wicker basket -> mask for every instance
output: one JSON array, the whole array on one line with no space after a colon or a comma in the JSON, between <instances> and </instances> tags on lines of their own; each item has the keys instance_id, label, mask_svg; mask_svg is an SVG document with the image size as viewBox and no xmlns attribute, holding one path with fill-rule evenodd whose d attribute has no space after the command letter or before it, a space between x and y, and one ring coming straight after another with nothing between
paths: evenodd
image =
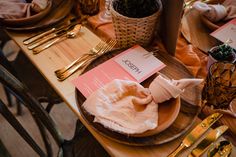
<instances>
[{"instance_id":1,"label":"wicker basket","mask_svg":"<svg viewBox=\"0 0 236 157\"><path fill-rule=\"evenodd\" d=\"M113 8L113 3L111 6L112 21L114 26L115 31L116 39L120 47L124 48L125 47L129 47L133 45L138 44L142 46L146 46L152 41L157 25L158 17L159 17L162 10L162 4L160 0L155 0L159 3L159 7L158 11L151 15L147 17L141 18L132 18L124 16L119 13Z\"/></svg>"}]
</instances>

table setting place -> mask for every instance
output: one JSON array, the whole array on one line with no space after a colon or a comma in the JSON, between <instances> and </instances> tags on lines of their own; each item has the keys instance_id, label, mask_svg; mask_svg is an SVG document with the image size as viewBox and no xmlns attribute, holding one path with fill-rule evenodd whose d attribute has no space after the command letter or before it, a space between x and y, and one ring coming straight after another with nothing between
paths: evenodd
<instances>
[{"instance_id":1,"label":"table setting place","mask_svg":"<svg viewBox=\"0 0 236 157\"><path fill-rule=\"evenodd\" d=\"M158 20L164 8L161 0L147 2L153 15L147 17L151 19L145 27L128 25L130 30L122 32L121 28L127 28L124 24L128 19L122 19L116 9L122 6L119 0L105 1L105 9L99 13L99 1L79 1L80 11L88 15L76 16L70 14L73 5L69 5L74 0L34 0L30 1L18 0L2 0L0 4L0 21L8 31L31 31L21 42L26 50L35 58L46 55L54 64L51 52L59 56L58 49L64 53L68 52L59 45L66 43L72 47L72 43L80 47L85 48L83 53L78 50L69 53L70 63L60 60L63 66L54 66L50 72L58 84L62 85L69 82L73 87L75 93L76 105L83 120L97 133L114 142L138 149L163 146L168 147L169 142L178 141L179 145L171 148L171 152L168 152L168 157L182 156L195 157L201 156L214 157L229 157L236 154L235 144L236 140L231 137L236 134L235 124L236 112L236 40L235 36L236 24L236 6L235 1L229 0L222 1L206 0L193 0L185 1L183 7L184 11L181 23L181 32L186 40L208 55L208 62L205 68L208 75L204 78L198 78L192 75L185 65L174 57L165 52L159 47L153 47L149 45L153 40ZM114 25L115 39L111 38L104 39L88 33L94 34L86 28L89 16L95 14L102 22ZM129 16L131 23L138 19ZM99 42L90 43L96 38ZM232 36L221 37L227 33ZM85 9L86 3L90 9ZM204 31L198 30L204 28ZM93 7L89 2L93 3ZM193 17L193 21L189 20Z\"/></svg>"},{"instance_id":2,"label":"table setting place","mask_svg":"<svg viewBox=\"0 0 236 157\"><path fill-rule=\"evenodd\" d=\"M214 84L209 87L208 83L204 83L204 89L202 95L204 105L209 106L213 104L216 105L213 113L201 121L196 127L190 128L193 124L187 121L193 122L200 112L194 104L185 103L181 95L184 91L203 83L203 79L191 78L184 78L177 80L167 77L165 73L157 72L166 66L158 60L154 76L150 79L144 75L145 79L138 77L133 74L129 70L119 69L117 63L125 68L124 61L128 60L136 65L140 73L143 73L149 66L144 66L145 70L139 65L151 64L150 58L155 57L151 54L148 54L148 57L142 57L147 55L147 51L140 46L136 45L130 49L121 52L118 56L112 57L108 60L100 64L96 65L72 81L76 87L78 106L83 118L100 134L116 142L127 145L134 146L149 146L165 144L180 137L184 137L180 145L167 156L181 156L182 151L187 152L189 157L196 156L230 156L233 149L232 143L224 139L219 140L222 135L228 131L228 125L217 124L224 114L234 116L235 112L229 105L224 109L218 104L212 103L211 96L220 97L211 93L207 94L211 88L216 88ZM116 74L108 73L111 67L117 69ZM231 96L235 99L235 93ZM212 95L207 98L206 95ZM142 56L141 60L138 56ZM176 129L180 129L179 133Z\"/></svg>"},{"instance_id":3,"label":"table setting place","mask_svg":"<svg viewBox=\"0 0 236 157\"><path fill-rule=\"evenodd\" d=\"M215 46L224 43L228 44L235 49L235 32L231 28L225 27L235 23L236 13L236 5L235 1L229 0L222 0L218 1L212 0L202 0L198 1L194 0L190 0L185 3L185 7L183 17L181 21L182 26L181 28L181 32L185 39L192 44L198 48L203 52L207 54L210 49Z\"/></svg>"}]
</instances>

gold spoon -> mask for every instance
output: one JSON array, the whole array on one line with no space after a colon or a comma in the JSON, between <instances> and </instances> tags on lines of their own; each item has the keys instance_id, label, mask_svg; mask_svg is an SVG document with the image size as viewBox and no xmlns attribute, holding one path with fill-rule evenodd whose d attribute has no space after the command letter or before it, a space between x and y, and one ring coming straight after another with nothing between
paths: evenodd
<instances>
[{"instance_id":1,"label":"gold spoon","mask_svg":"<svg viewBox=\"0 0 236 157\"><path fill-rule=\"evenodd\" d=\"M207 154L207 157L229 157L232 151L232 144L228 141L224 140L226 141L222 141L217 144L214 148L210 149L209 150Z\"/></svg>"}]
</instances>

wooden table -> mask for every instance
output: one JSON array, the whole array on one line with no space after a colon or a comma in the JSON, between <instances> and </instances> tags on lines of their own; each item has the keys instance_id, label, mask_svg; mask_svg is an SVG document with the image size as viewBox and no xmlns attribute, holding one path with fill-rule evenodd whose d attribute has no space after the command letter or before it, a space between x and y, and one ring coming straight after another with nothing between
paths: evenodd
<instances>
[{"instance_id":1,"label":"wooden table","mask_svg":"<svg viewBox=\"0 0 236 157\"><path fill-rule=\"evenodd\" d=\"M81 31L81 35L74 39L68 39L36 55L33 55L32 51L28 50L22 41L32 34L12 32L8 31L9 36L19 45L25 54L37 68L41 73L47 80L55 90L63 99L68 106L79 118L82 122L107 151L111 156L123 157L121 156L130 157L138 156L141 157L165 157L177 147L180 143L183 138L183 136L166 144L153 146L142 147L130 146L118 143L111 140L101 135L94 131L92 127L88 125L81 115L76 104L75 93L75 88L71 82L71 81L77 77L80 73L79 71L73 75L63 82L59 82L55 76L54 71L68 64L78 57L87 52L99 42L100 38L94 34L87 28L83 27ZM191 77L191 75L184 66L174 58L163 52L158 56L169 66L161 71L169 73L171 77L176 78ZM188 90L183 94L183 98L187 101L193 104L199 103L199 93L191 92L191 90ZM184 151L181 156L185 156L189 151ZM199 122L198 118L194 125Z\"/></svg>"}]
</instances>

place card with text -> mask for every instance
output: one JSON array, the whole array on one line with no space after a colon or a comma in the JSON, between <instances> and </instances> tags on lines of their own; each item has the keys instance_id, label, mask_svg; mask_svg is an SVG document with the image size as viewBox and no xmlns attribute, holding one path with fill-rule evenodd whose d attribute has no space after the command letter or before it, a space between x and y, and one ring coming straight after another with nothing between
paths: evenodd
<instances>
[{"instance_id":1,"label":"place card with text","mask_svg":"<svg viewBox=\"0 0 236 157\"><path fill-rule=\"evenodd\" d=\"M165 64L158 59L139 45L136 45L131 48L126 50L118 55L110 59L94 68L73 80L73 83L80 92L86 97L87 97L93 92L115 79L130 80L140 83L152 75L160 70L164 67L165 67Z\"/></svg>"},{"instance_id":2,"label":"place card with text","mask_svg":"<svg viewBox=\"0 0 236 157\"><path fill-rule=\"evenodd\" d=\"M220 28L215 31L211 33L211 37L212 36L221 41L224 43L227 41L230 43L228 43L232 48L236 49L236 18L235 18L224 25L220 27Z\"/></svg>"}]
</instances>

